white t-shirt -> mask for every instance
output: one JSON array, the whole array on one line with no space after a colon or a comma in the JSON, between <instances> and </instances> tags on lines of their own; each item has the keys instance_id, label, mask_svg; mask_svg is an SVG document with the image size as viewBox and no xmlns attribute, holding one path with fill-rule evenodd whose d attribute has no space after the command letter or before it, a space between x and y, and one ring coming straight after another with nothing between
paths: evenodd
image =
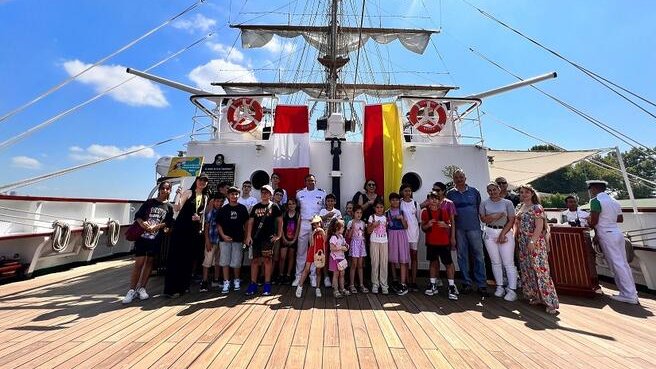
<instances>
[{"instance_id":1,"label":"white t-shirt","mask_svg":"<svg viewBox=\"0 0 656 369\"><path fill-rule=\"evenodd\" d=\"M588 218L591 216L588 212L578 209L575 211L566 210L561 213L563 219L561 219L562 223L571 222L575 222L579 218L581 227L588 227Z\"/></svg>"},{"instance_id":2,"label":"white t-shirt","mask_svg":"<svg viewBox=\"0 0 656 369\"><path fill-rule=\"evenodd\" d=\"M420 210L419 205L416 201L412 200L408 202L401 200L400 204L400 208L404 215L408 226L406 230L408 238L408 242L414 243L418 242L419 238L419 229Z\"/></svg>"},{"instance_id":3,"label":"white t-shirt","mask_svg":"<svg viewBox=\"0 0 656 369\"><path fill-rule=\"evenodd\" d=\"M340 210L333 208L331 211L333 212L333 216L328 219L324 221L322 221L322 225L324 229L324 230L328 230L328 227L330 223L333 219L338 219L342 217L341 214ZM322 218L330 212L326 209L324 208L320 210L319 214Z\"/></svg>"},{"instance_id":4,"label":"white t-shirt","mask_svg":"<svg viewBox=\"0 0 656 369\"><path fill-rule=\"evenodd\" d=\"M251 210L253 206L259 202L259 200L253 196L249 196L248 198L244 198L240 196L237 201L246 207L249 213L250 213Z\"/></svg>"},{"instance_id":5,"label":"white t-shirt","mask_svg":"<svg viewBox=\"0 0 656 369\"><path fill-rule=\"evenodd\" d=\"M376 226L370 236L370 241L380 243L388 243L387 232L387 220L386 216L379 216L374 214L369 217L369 224L372 224L376 222L380 222L379 226Z\"/></svg>"}]
</instances>

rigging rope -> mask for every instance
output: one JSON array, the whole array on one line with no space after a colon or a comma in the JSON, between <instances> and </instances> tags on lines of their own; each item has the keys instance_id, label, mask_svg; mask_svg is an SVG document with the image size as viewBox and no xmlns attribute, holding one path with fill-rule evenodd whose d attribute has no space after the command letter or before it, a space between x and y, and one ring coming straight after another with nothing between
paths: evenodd
<instances>
[{"instance_id":1,"label":"rigging rope","mask_svg":"<svg viewBox=\"0 0 656 369\"><path fill-rule=\"evenodd\" d=\"M599 128L610 134L633 148L639 149L636 145L641 146L645 151L655 153L652 149L645 145L619 131L571 105L539 88L531 84L530 86L556 102L567 109L583 118ZM498 63L493 61L474 49L470 47L468 49L475 54L493 65L521 81L523 81L523 79L502 66ZM648 155L646 157L655 161L656 159ZM628 141L632 141L634 144Z\"/></svg>"},{"instance_id":2,"label":"rigging rope","mask_svg":"<svg viewBox=\"0 0 656 369\"><path fill-rule=\"evenodd\" d=\"M358 47L356 55L356 62L355 69L353 85L354 84L352 99L355 99L356 86L358 74L359 62L360 50L362 46L362 31L364 19L366 0L362 0L362 5L360 21L358 35Z\"/></svg>"},{"instance_id":3,"label":"rigging rope","mask_svg":"<svg viewBox=\"0 0 656 369\"><path fill-rule=\"evenodd\" d=\"M138 76L131 76L131 77L116 85L105 90L99 94L63 112L58 114L35 126L23 132L0 143L0 151L12 145L29 136L71 113L87 105L137 77ZM196 41L182 49L144 70L146 72L151 70L167 62L200 43L211 37L214 34L211 33Z\"/></svg>"},{"instance_id":4,"label":"rigging rope","mask_svg":"<svg viewBox=\"0 0 656 369\"><path fill-rule=\"evenodd\" d=\"M656 114L649 111L608 85L609 84L643 101L644 102L656 107L655 103L627 89L572 61L566 58L559 53L517 30L490 14L472 4L466 0L461 0L465 3L477 10L483 15L515 33L525 39L550 53L560 59L571 65L589 77L610 90L628 102L652 117L656 119Z\"/></svg>"},{"instance_id":5,"label":"rigging rope","mask_svg":"<svg viewBox=\"0 0 656 369\"><path fill-rule=\"evenodd\" d=\"M186 132L184 133L150 145L120 153L115 155L68 168L31 178L0 186L0 192L4 192L30 185L52 178L56 177L81 169L105 162L118 158L126 156L151 148L170 142L174 141L187 136Z\"/></svg>"},{"instance_id":6,"label":"rigging rope","mask_svg":"<svg viewBox=\"0 0 656 369\"><path fill-rule=\"evenodd\" d=\"M52 222L52 227L54 228L52 236L52 249L56 252L61 252L65 250L70 240L71 230L70 226L66 223L58 221Z\"/></svg>"},{"instance_id":7,"label":"rigging rope","mask_svg":"<svg viewBox=\"0 0 656 369\"><path fill-rule=\"evenodd\" d=\"M55 215L46 213L33 212L25 210L12 208L1 206L0 205L0 210L5 210L15 212L23 213L27 214L43 216L57 219L61 219L71 220L82 223L85 221L81 219L71 218L63 218L59 215ZM50 223L50 221L47 222Z\"/></svg>"},{"instance_id":8,"label":"rigging rope","mask_svg":"<svg viewBox=\"0 0 656 369\"><path fill-rule=\"evenodd\" d=\"M0 124L4 121L34 104L49 95L55 92L69 83L76 79L83 74L117 55L130 48L139 42L158 31L175 20L201 5L206 0L199 0L178 14L170 18L163 23L147 32L141 36L122 47L112 53L97 61L85 69L59 83L30 101L7 113L0 117Z\"/></svg>"}]
</instances>

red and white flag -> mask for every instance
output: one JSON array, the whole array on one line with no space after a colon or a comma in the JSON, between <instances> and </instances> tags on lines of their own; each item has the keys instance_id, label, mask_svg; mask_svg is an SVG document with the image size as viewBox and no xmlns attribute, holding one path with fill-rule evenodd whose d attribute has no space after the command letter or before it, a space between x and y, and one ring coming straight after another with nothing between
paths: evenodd
<instances>
[{"instance_id":1,"label":"red and white flag","mask_svg":"<svg viewBox=\"0 0 656 369\"><path fill-rule=\"evenodd\" d=\"M275 114L272 138L273 146L273 170L280 174L280 187L284 188L290 196L294 196L297 190L304 187L305 176L309 174L310 159L309 140L309 114L308 107L304 105L299 106L293 105L277 105L275 109Z\"/></svg>"}]
</instances>

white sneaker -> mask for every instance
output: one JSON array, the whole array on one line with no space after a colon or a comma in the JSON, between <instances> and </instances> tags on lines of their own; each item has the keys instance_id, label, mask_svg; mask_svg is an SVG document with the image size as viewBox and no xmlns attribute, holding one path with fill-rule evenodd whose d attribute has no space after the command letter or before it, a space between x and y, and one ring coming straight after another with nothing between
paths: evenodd
<instances>
[{"instance_id":1,"label":"white sneaker","mask_svg":"<svg viewBox=\"0 0 656 369\"><path fill-rule=\"evenodd\" d=\"M380 287L373 285L375 286L372 286L371 292L374 294L378 294L379 288Z\"/></svg>"},{"instance_id":2,"label":"white sneaker","mask_svg":"<svg viewBox=\"0 0 656 369\"><path fill-rule=\"evenodd\" d=\"M506 292L503 286L497 286L494 295L499 298L503 297L506 293Z\"/></svg>"},{"instance_id":3,"label":"white sneaker","mask_svg":"<svg viewBox=\"0 0 656 369\"><path fill-rule=\"evenodd\" d=\"M324 283L325 287L329 288L332 287L331 279L329 277L325 277L324 279Z\"/></svg>"},{"instance_id":4,"label":"white sneaker","mask_svg":"<svg viewBox=\"0 0 656 369\"><path fill-rule=\"evenodd\" d=\"M300 277L296 276L294 280L291 285L293 287L298 287L300 282Z\"/></svg>"},{"instance_id":5,"label":"white sneaker","mask_svg":"<svg viewBox=\"0 0 656 369\"><path fill-rule=\"evenodd\" d=\"M297 286L296 289L295 295L297 298L301 298L302 296L303 288L301 286Z\"/></svg>"},{"instance_id":6,"label":"white sneaker","mask_svg":"<svg viewBox=\"0 0 656 369\"><path fill-rule=\"evenodd\" d=\"M322 297L321 289L320 288L316 288L315 291L315 296L319 298L320 297Z\"/></svg>"},{"instance_id":7,"label":"white sneaker","mask_svg":"<svg viewBox=\"0 0 656 369\"><path fill-rule=\"evenodd\" d=\"M516 301L517 299L517 295L515 291L509 288L507 288L506 291L504 298L504 300L509 301Z\"/></svg>"},{"instance_id":8,"label":"white sneaker","mask_svg":"<svg viewBox=\"0 0 656 369\"><path fill-rule=\"evenodd\" d=\"M137 295L137 293L134 289L130 289L126 294L122 301L123 304L128 304L132 302Z\"/></svg>"},{"instance_id":9,"label":"white sneaker","mask_svg":"<svg viewBox=\"0 0 656 369\"><path fill-rule=\"evenodd\" d=\"M145 300L149 298L149 296L144 287L140 287L137 291L138 296L140 300Z\"/></svg>"},{"instance_id":10,"label":"white sneaker","mask_svg":"<svg viewBox=\"0 0 656 369\"><path fill-rule=\"evenodd\" d=\"M311 286L316 288L317 286L317 281L316 276L310 275L310 280Z\"/></svg>"},{"instance_id":11,"label":"white sneaker","mask_svg":"<svg viewBox=\"0 0 656 369\"><path fill-rule=\"evenodd\" d=\"M235 291L239 291L240 289L240 279L235 279L233 282L233 290Z\"/></svg>"},{"instance_id":12,"label":"white sneaker","mask_svg":"<svg viewBox=\"0 0 656 369\"><path fill-rule=\"evenodd\" d=\"M227 281L224 281L222 291L223 294L228 294L229 292L230 285L230 281L229 280L225 280Z\"/></svg>"},{"instance_id":13,"label":"white sneaker","mask_svg":"<svg viewBox=\"0 0 656 369\"><path fill-rule=\"evenodd\" d=\"M636 297L630 298L632 297L627 297L620 295L614 295L610 296L611 299L617 301L635 305L639 304L638 298Z\"/></svg>"}]
</instances>

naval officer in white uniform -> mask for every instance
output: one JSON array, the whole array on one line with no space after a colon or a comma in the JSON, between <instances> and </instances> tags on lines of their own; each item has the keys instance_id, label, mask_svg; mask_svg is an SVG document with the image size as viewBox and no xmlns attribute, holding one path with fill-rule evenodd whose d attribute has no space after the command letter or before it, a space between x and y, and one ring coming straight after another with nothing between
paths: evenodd
<instances>
[{"instance_id":1,"label":"naval officer in white uniform","mask_svg":"<svg viewBox=\"0 0 656 369\"><path fill-rule=\"evenodd\" d=\"M300 206L300 215L301 219L296 258L296 275L292 286L297 287L305 265L311 230L311 226L310 221L314 216L319 214L324 205L326 194L324 190L316 188L316 180L313 174L308 174L305 179L306 187L296 193L296 197ZM310 277L312 284L316 286L316 275L314 265L312 265ZM331 285L325 285L328 287Z\"/></svg>"},{"instance_id":2,"label":"naval officer in white uniform","mask_svg":"<svg viewBox=\"0 0 656 369\"><path fill-rule=\"evenodd\" d=\"M626 255L624 237L618 226L618 222L623 222L623 217L620 204L606 193L607 182L600 180L591 180L586 182L591 197L590 206L590 211L589 226L595 229L595 236L598 240L606 260L610 268L614 275L615 282L619 290L619 295L610 296L613 300L633 304L639 303L634 279Z\"/></svg>"}]
</instances>

